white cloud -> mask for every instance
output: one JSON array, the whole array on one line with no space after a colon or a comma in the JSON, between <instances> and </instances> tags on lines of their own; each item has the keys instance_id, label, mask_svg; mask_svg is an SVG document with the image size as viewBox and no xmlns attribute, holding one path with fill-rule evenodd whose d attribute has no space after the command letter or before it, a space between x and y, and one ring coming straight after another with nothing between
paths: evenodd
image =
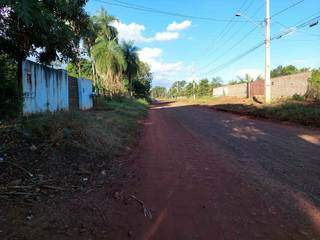
<instances>
[{"instance_id":1,"label":"white cloud","mask_svg":"<svg viewBox=\"0 0 320 240\"><path fill-rule=\"evenodd\" d=\"M186 20L180 23L175 22L175 21L172 23L168 25L167 30L168 31L178 31L186 29L190 27L192 23L190 20Z\"/></svg>"},{"instance_id":2,"label":"white cloud","mask_svg":"<svg viewBox=\"0 0 320 240\"><path fill-rule=\"evenodd\" d=\"M118 36L120 41L126 41L143 42L147 42L151 41L151 39L143 36L143 32L145 31L145 27L146 26L135 23L125 24L120 21L115 21L111 24L118 30L119 35Z\"/></svg>"},{"instance_id":3,"label":"white cloud","mask_svg":"<svg viewBox=\"0 0 320 240\"><path fill-rule=\"evenodd\" d=\"M161 57L162 53L162 50L158 48L152 48L147 47L143 48L143 49L139 51L139 58L143 61L147 62L153 59Z\"/></svg>"},{"instance_id":4,"label":"white cloud","mask_svg":"<svg viewBox=\"0 0 320 240\"><path fill-rule=\"evenodd\" d=\"M146 47L139 51L139 56L141 60L148 63L154 76L155 84L158 85L158 84L163 85L165 84L172 79L175 75L183 70L183 63L179 61L180 62L170 62L172 63L165 62L161 59L163 52L161 49L157 48L148 48Z\"/></svg>"},{"instance_id":5,"label":"white cloud","mask_svg":"<svg viewBox=\"0 0 320 240\"><path fill-rule=\"evenodd\" d=\"M156 33L154 37L155 40L158 41L166 41L178 39L180 34L177 32L159 32L161 33Z\"/></svg>"},{"instance_id":6,"label":"white cloud","mask_svg":"<svg viewBox=\"0 0 320 240\"><path fill-rule=\"evenodd\" d=\"M132 22L134 23L127 24L123 23L120 21L114 21L111 25L115 27L118 31L119 35L118 36L120 41L133 41L137 43L143 43L157 41L168 41L178 39L180 35L178 32L168 32L168 31L156 33L154 36L148 37L144 35L146 28L144 25L139 24Z\"/></svg>"},{"instance_id":7,"label":"white cloud","mask_svg":"<svg viewBox=\"0 0 320 240\"><path fill-rule=\"evenodd\" d=\"M254 79L255 79L260 76L264 76L262 75L264 74L262 70L258 69L240 69L242 70L238 70L234 76L235 77L237 77L238 76L243 78L247 74L253 78Z\"/></svg>"}]
</instances>

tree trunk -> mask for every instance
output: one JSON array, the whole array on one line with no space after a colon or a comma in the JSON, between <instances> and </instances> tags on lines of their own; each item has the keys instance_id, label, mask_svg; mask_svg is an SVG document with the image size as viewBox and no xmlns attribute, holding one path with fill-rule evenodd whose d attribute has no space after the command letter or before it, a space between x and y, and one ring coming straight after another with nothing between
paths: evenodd
<instances>
[{"instance_id":1,"label":"tree trunk","mask_svg":"<svg viewBox=\"0 0 320 240\"><path fill-rule=\"evenodd\" d=\"M22 61L24 60L20 59L18 61L18 67L17 71L18 71L17 79L19 91L19 96L22 101L23 101L23 92L22 77ZM22 112L22 108L21 107L20 112Z\"/></svg>"}]
</instances>

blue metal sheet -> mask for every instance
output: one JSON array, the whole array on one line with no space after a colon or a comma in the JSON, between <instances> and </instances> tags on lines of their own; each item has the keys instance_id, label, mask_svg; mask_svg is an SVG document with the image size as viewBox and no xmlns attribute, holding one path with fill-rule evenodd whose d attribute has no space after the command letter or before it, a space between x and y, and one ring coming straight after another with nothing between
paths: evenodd
<instances>
[{"instance_id":1,"label":"blue metal sheet","mask_svg":"<svg viewBox=\"0 0 320 240\"><path fill-rule=\"evenodd\" d=\"M49 111L52 112L60 110L68 110L69 103L68 90L68 82L67 71L54 69L35 63L28 60L23 62L22 67L22 82L24 101L23 112L25 116L32 113L43 112Z\"/></svg>"},{"instance_id":2,"label":"blue metal sheet","mask_svg":"<svg viewBox=\"0 0 320 240\"><path fill-rule=\"evenodd\" d=\"M89 109L93 107L93 100L92 96L93 90L93 85L91 80L89 80L82 78L78 78L79 103L79 107L82 111L83 110Z\"/></svg>"}]
</instances>

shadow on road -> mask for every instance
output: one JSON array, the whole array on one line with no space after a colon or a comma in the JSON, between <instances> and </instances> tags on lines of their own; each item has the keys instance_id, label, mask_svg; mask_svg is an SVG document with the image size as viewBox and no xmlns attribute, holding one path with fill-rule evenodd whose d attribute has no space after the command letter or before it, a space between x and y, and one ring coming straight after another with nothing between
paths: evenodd
<instances>
[{"instance_id":1,"label":"shadow on road","mask_svg":"<svg viewBox=\"0 0 320 240\"><path fill-rule=\"evenodd\" d=\"M320 131L307 129L302 127L290 126L283 124L253 119L237 115L222 112L194 105L180 106L176 103L160 103L161 109L154 108L153 110L161 111L166 115L174 116L174 118L184 126L187 130L200 137L210 144L218 145L221 152L227 153L229 156L228 160L232 161L239 170L239 173L266 187L272 196L281 195L283 201L279 203L280 207L286 207L290 206L302 212L315 227L320 234L320 157ZM240 104L231 108L244 108Z\"/></svg>"}]
</instances>

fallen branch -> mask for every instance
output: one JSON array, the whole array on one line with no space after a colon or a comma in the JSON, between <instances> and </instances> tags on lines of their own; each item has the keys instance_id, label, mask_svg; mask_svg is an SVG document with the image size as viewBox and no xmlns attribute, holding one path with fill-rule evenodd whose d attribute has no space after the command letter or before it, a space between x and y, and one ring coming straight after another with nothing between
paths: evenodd
<instances>
[{"instance_id":1,"label":"fallen branch","mask_svg":"<svg viewBox=\"0 0 320 240\"><path fill-rule=\"evenodd\" d=\"M8 161L4 161L0 162L1 163L6 163L19 169L25 172L30 177L34 177L34 175L26 169L15 163Z\"/></svg>"},{"instance_id":2,"label":"fallen branch","mask_svg":"<svg viewBox=\"0 0 320 240\"><path fill-rule=\"evenodd\" d=\"M152 215L151 210L147 208L143 201L139 199L135 196L133 195L129 195L129 197L133 199L139 203L142 207L144 214L144 216L150 218L148 219L152 219Z\"/></svg>"},{"instance_id":3,"label":"fallen branch","mask_svg":"<svg viewBox=\"0 0 320 240\"><path fill-rule=\"evenodd\" d=\"M60 187L47 185L40 185L41 188L44 188L53 190L64 191L65 189Z\"/></svg>"},{"instance_id":4,"label":"fallen branch","mask_svg":"<svg viewBox=\"0 0 320 240\"><path fill-rule=\"evenodd\" d=\"M34 196L39 196L39 194L24 192L0 192L0 195L19 195Z\"/></svg>"},{"instance_id":5,"label":"fallen branch","mask_svg":"<svg viewBox=\"0 0 320 240\"><path fill-rule=\"evenodd\" d=\"M94 202L93 206L98 210L99 214L102 218L105 224L107 224L107 220L104 214L103 213L102 209L96 204Z\"/></svg>"}]
</instances>

